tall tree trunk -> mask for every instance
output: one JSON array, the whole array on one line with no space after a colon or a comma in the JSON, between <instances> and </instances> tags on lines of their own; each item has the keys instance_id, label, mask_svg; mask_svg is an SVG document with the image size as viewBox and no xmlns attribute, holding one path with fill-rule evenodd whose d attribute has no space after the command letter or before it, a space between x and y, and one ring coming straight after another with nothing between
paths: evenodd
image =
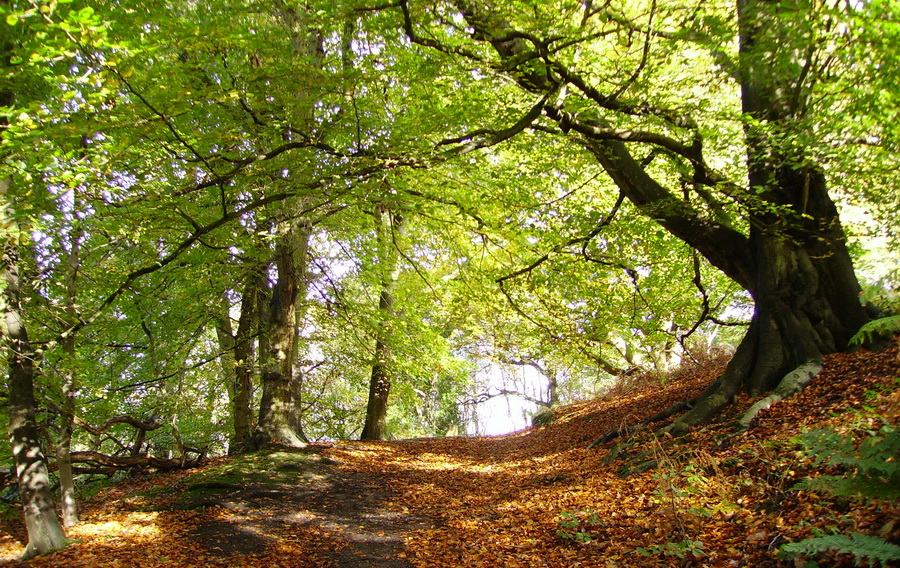
<instances>
[{"instance_id":1,"label":"tall tree trunk","mask_svg":"<svg viewBox=\"0 0 900 568\"><path fill-rule=\"evenodd\" d=\"M9 371L9 434L17 472L19 492L29 540L22 558L28 558L62 548L65 544L65 534L57 516L45 457L41 448L35 412L34 387L34 354L29 341L21 309L17 246L6 238L0 270L4 281L3 335L9 352L7 360Z\"/></svg>"},{"instance_id":2,"label":"tall tree trunk","mask_svg":"<svg viewBox=\"0 0 900 568\"><path fill-rule=\"evenodd\" d=\"M259 289L258 284L253 278L249 278L242 295L241 308L234 348L234 358L236 363L234 381L233 412L234 434L234 441L232 445L234 452L242 452L247 445L252 435L255 425L252 409L254 369L254 351L253 330L257 324L258 314L257 310Z\"/></svg>"},{"instance_id":3,"label":"tall tree trunk","mask_svg":"<svg viewBox=\"0 0 900 568\"><path fill-rule=\"evenodd\" d=\"M297 411L293 394L292 382L295 333L295 304L298 291L298 280L295 260L292 223L288 220L278 224L277 233L278 238L275 244L275 262L278 278L273 288L268 313L267 338L269 348L263 360L261 383L262 387L258 424L251 446L256 449L270 443L302 448L304 443L297 429Z\"/></svg>"},{"instance_id":4,"label":"tall tree trunk","mask_svg":"<svg viewBox=\"0 0 900 568\"><path fill-rule=\"evenodd\" d=\"M232 412L232 419L233 429L236 430L235 411L236 371L235 338L230 315L230 304L227 294L223 294L220 312L216 320L216 335L220 353L219 357L222 375L222 379L226 385ZM234 450L237 436L233 435L229 444L229 454L240 453Z\"/></svg>"},{"instance_id":5,"label":"tall tree trunk","mask_svg":"<svg viewBox=\"0 0 900 568\"><path fill-rule=\"evenodd\" d=\"M385 320L392 311L393 298L390 292L382 289L380 296L379 307L382 319L379 329L376 334L374 357L371 373L365 422L361 435L361 440L384 440L387 435L387 428L386 421L391 384L390 362L391 356L391 349L388 340L391 329L390 325Z\"/></svg>"},{"instance_id":6,"label":"tall tree trunk","mask_svg":"<svg viewBox=\"0 0 900 568\"><path fill-rule=\"evenodd\" d=\"M60 485L62 519L65 527L70 527L78 523L77 505L71 459L71 448L76 400L76 363L75 336L71 332L61 341L66 358L62 389L63 394L61 424L57 445L57 460ZM77 322L77 276L80 265L80 250L82 231L74 229L69 236L70 242L66 265L66 312L71 324Z\"/></svg>"},{"instance_id":7,"label":"tall tree trunk","mask_svg":"<svg viewBox=\"0 0 900 568\"><path fill-rule=\"evenodd\" d=\"M294 254L298 280L298 290L295 300L295 310L294 341L292 359L292 388L296 413L296 427L298 434L305 443L309 441L303 430L303 407L302 403L304 386L304 377L302 367L305 344L301 335L308 304L306 297L309 285L309 245L312 234L312 223L306 220L301 220L295 227L293 238Z\"/></svg>"},{"instance_id":8,"label":"tall tree trunk","mask_svg":"<svg viewBox=\"0 0 900 568\"><path fill-rule=\"evenodd\" d=\"M402 234L404 221L400 214L394 215L389 212L384 204L378 203L375 208L375 221L378 244L378 256L381 288L380 292L374 354L365 421L361 436L361 440L381 440L387 437L386 421L392 376L391 353L391 344L394 327L392 320L394 316L394 302L393 291L397 278L397 256L395 250L395 239Z\"/></svg>"},{"instance_id":9,"label":"tall tree trunk","mask_svg":"<svg viewBox=\"0 0 900 568\"><path fill-rule=\"evenodd\" d=\"M253 332L257 325L259 282L256 275L249 275L242 291L237 333L233 333L230 317L221 318L217 325L220 347L223 353L223 369L229 384L229 392L231 399L231 407L233 435L229 444L229 454L233 455L245 451L253 434L252 394L254 361L254 345Z\"/></svg>"},{"instance_id":10,"label":"tall tree trunk","mask_svg":"<svg viewBox=\"0 0 900 568\"><path fill-rule=\"evenodd\" d=\"M19 240L22 236L12 208L12 177L2 177L0 181L0 215L4 229L0 235L3 249L0 261L0 286L3 286L0 328L0 337L6 345L9 374L8 397L9 434L18 480L18 488L28 535L28 543L23 554L24 559L58 550L65 546L65 532L57 516L46 460L41 447L35 409L34 388L34 352L30 344L21 305L21 285L19 273ZM0 69L8 72L13 44L7 33L0 36ZM15 101L14 92L0 89L0 106L11 108ZM8 122L5 117L0 117L0 134L7 128ZM0 0L0 5L8 7L8 2Z\"/></svg>"},{"instance_id":11,"label":"tall tree trunk","mask_svg":"<svg viewBox=\"0 0 900 568\"><path fill-rule=\"evenodd\" d=\"M268 349L259 348L263 356L262 375L262 394L258 424L252 443L253 447L273 443L291 446L302 446L306 443L301 424L299 400L303 385L296 382L302 378L295 371L299 347L297 307L305 300L307 249L311 226L307 221L294 222L299 204L295 201L287 201L282 206L276 228L277 239L274 254L278 277L273 289L266 328ZM320 71L324 58L324 36L317 27L308 6L295 6L279 1L274 4L275 14L283 23L292 41L292 50L297 57L297 64L304 66L311 72ZM315 137L315 95L305 86L294 93L295 103L292 119L282 135L289 142L298 131L311 139Z\"/></svg>"}]
</instances>

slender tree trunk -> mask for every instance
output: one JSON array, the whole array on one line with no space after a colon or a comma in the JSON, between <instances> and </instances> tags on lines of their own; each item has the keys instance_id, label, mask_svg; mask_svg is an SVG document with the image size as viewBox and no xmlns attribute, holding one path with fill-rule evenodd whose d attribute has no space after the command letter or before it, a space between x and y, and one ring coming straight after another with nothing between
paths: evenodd
<instances>
[{"instance_id":1,"label":"slender tree trunk","mask_svg":"<svg viewBox=\"0 0 900 568\"><path fill-rule=\"evenodd\" d=\"M254 369L254 351L253 330L257 324L258 314L257 310L259 289L257 283L249 279L243 291L237 334L235 338L234 357L236 362L233 407L233 416L235 436L233 445L236 452L243 451L252 436L255 425L252 409Z\"/></svg>"},{"instance_id":2,"label":"slender tree trunk","mask_svg":"<svg viewBox=\"0 0 900 568\"><path fill-rule=\"evenodd\" d=\"M257 337L257 342L256 365L260 373L265 366L269 351L269 310L272 299L272 290L270 286L268 273L269 265L263 266L260 272L254 280L255 286L256 309L255 312L255 329Z\"/></svg>"},{"instance_id":3,"label":"slender tree trunk","mask_svg":"<svg viewBox=\"0 0 900 568\"><path fill-rule=\"evenodd\" d=\"M548 381L548 407L556 407L559 403L559 382L561 371L553 365L546 365L546 374Z\"/></svg>"},{"instance_id":4,"label":"slender tree trunk","mask_svg":"<svg viewBox=\"0 0 900 568\"><path fill-rule=\"evenodd\" d=\"M235 338L230 315L230 303L227 294L223 294L220 314L217 318L216 325L216 333L220 354L219 358L221 367L222 379L227 386L229 400L231 404L233 429L236 430L235 411L236 371ZM229 454L240 453L233 450L235 449L236 436L232 436L229 446Z\"/></svg>"},{"instance_id":5,"label":"slender tree trunk","mask_svg":"<svg viewBox=\"0 0 900 568\"><path fill-rule=\"evenodd\" d=\"M259 283L255 276L250 276L242 289L241 308L236 336L233 332L229 317L223 318L217 325L220 347L223 352L223 366L229 386L233 429L233 435L229 445L229 455L244 452L253 434L254 425L252 410L252 396L254 363L253 332L257 324L257 311Z\"/></svg>"},{"instance_id":6,"label":"slender tree trunk","mask_svg":"<svg viewBox=\"0 0 900 568\"><path fill-rule=\"evenodd\" d=\"M304 385L304 377L302 369L304 346L304 341L301 335L308 305L306 297L309 285L309 244L312 233L312 223L302 219L295 227L293 238L294 254L298 280L298 290L295 300L295 312L294 339L292 359L292 388L296 413L296 429L301 439L305 442L309 441L303 430L303 408L302 404Z\"/></svg>"},{"instance_id":7,"label":"slender tree trunk","mask_svg":"<svg viewBox=\"0 0 900 568\"><path fill-rule=\"evenodd\" d=\"M58 474L60 483L62 519L65 527L70 527L78 523L77 505L71 459L71 446L76 400L77 377L75 368L77 363L74 334L69 334L63 340L62 345L66 360L62 389L63 394L61 424L57 445L57 454ZM80 264L80 247L82 235L80 230L73 230L70 235L70 248L67 255L66 278L66 312L72 324L77 320L77 275Z\"/></svg>"},{"instance_id":8,"label":"slender tree trunk","mask_svg":"<svg viewBox=\"0 0 900 568\"><path fill-rule=\"evenodd\" d=\"M4 246L1 270L5 286L3 293L5 302L3 328L3 334L9 352L7 362L9 370L9 434L18 477L19 492L29 540L22 558L45 554L65 546L65 534L57 516L46 461L41 448L35 412L34 387L34 353L30 345L21 309L18 263L18 251L16 245L7 241Z\"/></svg>"},{"instance_id":9,"label":"slender tree trunk","mask_svg":"<svg viewBox=\"0 0 900 568\"><path fill-rule=\"evenodd\" d=\"M391 384L390 364L391 350L388 339L391 329L390 325L385 320L392 312L393 298L389 291L382 289L379 304L379 310L382 318L382 322L376 336L374 359L371 374L365 422L361 436L361 440L381 440L387 437L387 428L386 421Z\"/></svg>"},{"instance_id":10,"label":"slender tree trunk","mask_svg":"<svg viewBox=\"0 0 900 568\"><path fill-rule=\"evenodd\" d=\"M386 421L392 376L391 353L391 344L394 328L392 320L394 315L394 302L393 291L397 278L397 256L395 252L395 238L403 233L403 218L399 215L392 215L383 204L377 204L375 210L375 219L378 248L380 280L381 288L379 302L374 358L371 375L365 423L361 436L361 440L381 440L387 437Z\"/></svg>"}]
</instances>

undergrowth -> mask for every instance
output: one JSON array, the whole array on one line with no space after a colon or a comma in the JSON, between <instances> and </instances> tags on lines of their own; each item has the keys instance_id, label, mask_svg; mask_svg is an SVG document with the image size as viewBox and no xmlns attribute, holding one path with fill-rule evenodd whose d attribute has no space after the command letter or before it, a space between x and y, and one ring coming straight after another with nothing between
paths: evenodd
<instances>
[{"instance_id":1,"label":"undergrowth","mask_svg":"<svg viewBox=\"0 0 900 568\"><path fill-rule=\"evenodd\" d=\"M860 421L847 431L824 428L810 430L798 436L797 441L814 466L836 472L808 478L795 485L793 489L815 492L862 503L895 502L900 498L900 429L885 421L873 430L866 421ZM835 526L826 530L816 529L811 538L781 546L782 558L794 559L796 565L811 568L819 566L813 559L801 564L802 558L817 558L826 553L848 554L854 557L857 566L866 561L869 566L884 565L900 560L900 547L880 536L867 535L857 532L841 533Z\"/></svg>"}]
</instances>

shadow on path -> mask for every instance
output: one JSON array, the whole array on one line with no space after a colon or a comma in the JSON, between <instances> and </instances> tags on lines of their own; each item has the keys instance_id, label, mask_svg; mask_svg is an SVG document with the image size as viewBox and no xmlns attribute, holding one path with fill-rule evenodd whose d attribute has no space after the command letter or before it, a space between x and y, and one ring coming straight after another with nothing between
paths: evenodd
<instances>
[{"instance_id":1,"label":"shadow on path","mask_svg":"<svg viewBox=\"0 0 900 568\"><path fill-rule=\"evenodd\" d=\"M302 451L280 451L269 454L267 468L257 462L255 467L247 466L189 485L175 508L204 509L217 512L186 535L212 556L238 558L244 555L259 555L282 540L293 540L312 550L315 558L309 558L311 566L394 568L411 568L412 564L405 558L404 538L409 532L429 526L427 520L392 510L390 506L393 496L379 474L341 468L341 463L322 455L323 447L314 446Z\"/></svg>"}]
</instances>

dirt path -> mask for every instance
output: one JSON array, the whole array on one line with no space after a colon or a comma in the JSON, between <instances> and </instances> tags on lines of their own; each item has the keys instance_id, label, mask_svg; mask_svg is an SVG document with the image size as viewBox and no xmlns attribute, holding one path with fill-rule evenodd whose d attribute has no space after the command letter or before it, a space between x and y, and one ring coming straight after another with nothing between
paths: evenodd
<instances>
[{"instance_id":1,"label":"dirt path","mask_svg":"<svg viewBox=\"0 0 900 568\"><path fill-rule=\"evenodd\" d=\"M404 551L404 535L430 525L427 520L411 516L408 512L399 512L391 507L394 498L381 475L376 472L354 470L329 457L326 447L313 447L303 452L279 452L270 458L284 463L276 465L277 473L263 482L258 472L253 472L240 484L223 481L204 481L188 486L189 491L197 493L179 505L190 508L198 506L213 507L224 512L196 527L190 534L209 554L236 560L243 556L260 554L279 539L307 538L317 564L339 568L412 568Z\"/></svg>"},{"instance_id":2,"label":"dirt path","mask_svg":"<svg viewBox=\"0 0 900 568\"><path fill-rule=\"evenodd\" d=\"M313 445L303 450L275 450L217 461L196 471L135 479L105 491L85 506L83 521L68 532L76 540L62 551L23 564L17 560L27 537L19 519L0 523L0 566L16 568L87 566L95 565L142 568L162 566L321 568L413 568L404 547L404 538L413 531L432 526L428 520L394 504L397 496L387 487L388 476L355 463L345 463L329 456L335 454L343 458L341 448L330 445Z\"/></svg>"}]
</instances>

